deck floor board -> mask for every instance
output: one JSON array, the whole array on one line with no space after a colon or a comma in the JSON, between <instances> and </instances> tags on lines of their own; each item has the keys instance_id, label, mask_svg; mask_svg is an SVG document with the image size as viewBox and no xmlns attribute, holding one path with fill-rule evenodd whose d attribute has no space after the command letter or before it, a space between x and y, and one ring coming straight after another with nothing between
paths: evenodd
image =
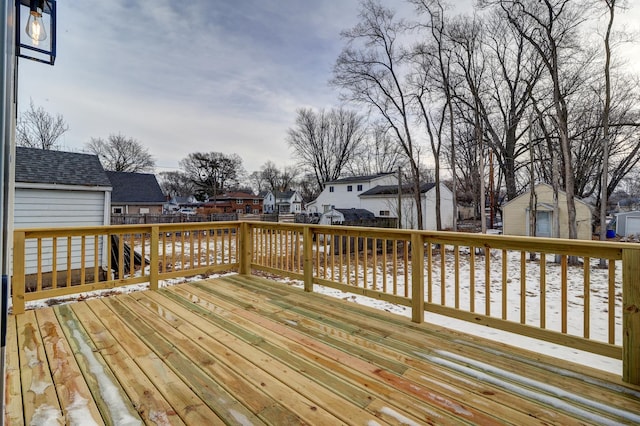
<instances>
[{"instance_id":1,"label":"deck floor board","mask_svg":"<svg viewBox=\"0 0 640 426\"><path fill-rule=\"evenodd\" d=\"M9 318L6 372L6 424L28 424L48 418L74 425L74 401L86 400L86 412L99 424L197 425L204 424L311 424L315 425L456 424L640 424L640 388L625 384L615 375L432 325L411 323L409 319L365 306L312 293L261 278L232 275L179 285L163 289L97 299L33 311Z\"/></svg>"}]
</instances>

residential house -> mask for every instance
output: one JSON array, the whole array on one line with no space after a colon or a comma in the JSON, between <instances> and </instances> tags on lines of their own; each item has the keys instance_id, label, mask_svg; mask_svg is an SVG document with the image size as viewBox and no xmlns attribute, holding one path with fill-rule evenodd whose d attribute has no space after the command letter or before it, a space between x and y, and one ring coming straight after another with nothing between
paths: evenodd
<instances>
[{"instance_id":1,"label":"residential house","mask_svg":"<svg viewBox=\"0 0 640 426\"><path fill-rule=\"evenodd\" d=\"M201 205L202 207L216 213L258 214L262 214L263 210L263 200L260 196L244 192L235 191L237 192L228 192L221 195L217 196L215 200L211 199Z\"/></svg>"},{"instance_id":2,"label":"residential house","mask_svg":"<svg viewBox=\"0 0 640 426\"><path fill-rule=\"evenodd\" d=\"M418 224L417 215L417 210L413 193L414 189L411 185L403 185L398 198L399 189L397 184L393 185L379 185L359 195L361 207L371 211L378 217L395 218L401 217L401 228L406 229L417 229ZM420 186L423 222L423 230L437 230L436 209L436 183L424 183ZM449 229L453 227L453 193L444 184L440 184L440 207L441 229ZM400 197L400 212L398 212L398 201Z\"/></svg>"},{"instance_id":3,"label":"residential house","mask_svg":"<svg viewBox=\"0 0 640 426\"><path fill-rule=\"evenodd\" d=\"M321 214L335 208L367 208L360 204L361 202L359 195L379 185L390 185L397 184L397 176L393 173L383 173L381 174L347 177L333 181L325 182L323 190L315 200L307 204L306 211L310 213L317 213Z\"/></svg>"},{"instance_id":4,"label":"residential house","mask_svg":"<svg viewBox=\"0 0 640 426\"><path fill-rule=\"evenodd\" d=\"M106 173L112 185L113 189L111 200L111 214L159 214L163 213L163 206L165 202L165 197L154 174L126 172L107 171Z\"/></svg>"},{"instance_id":5,"label":"residential house","mask_svg":"<svg viewBox=\"0 0 640 426\"><path fill-rule=\"evenodd\" d=\"M271 214L269 213L288 214L297 214L302 212L302 205L303 199L300 193L295 190L281 192L277 191L267 191L264 195L263 199L264 205L264 213Z\"/></svg>"},{"instance_id":6,"label":"residential house","mask_svg":"<svg viewBox=\"0 0 640 426\"><path fill-rule=\"evenodd\" d=\"M112 185L96 155L17 147L15 166L15 197L13 215L14 228L43 228L73 226L101 226L110 224L110 212ZM26 245L27 260L26 269L28 275L37 272L37 258L47 259L51 257L53 246L52 240L43 240L42 246L38 248L31 244ZM40 270L43 274L43 284L51 279L52 265L45 261ZM61 280L67 269L67 259L59 258L56 266ZM106 264L105 240L101 241L97 258ZM72 270L77 271L74 266L80 266L80 257L72 250L71 262ZM87 255L84 266L92 266L94 255ZM94 268L87 268L86 274L91 275ZM63 238L57 244L66 244Z\"/></svg>"},{"instance_id":7,"label":"residential house","mask_svg":"<svg viewBox=\"0 0 640 426\"><path fill-rule=\"evenodd\" d=\"M382 174L342 178L335 181L325 183L324 189L317 199L307 204L307 212L321 214L332 210L351 209L362 209L370 211L377 217L398 219L398 182L396 173L384 173ZM402 186L400 200L401 226L406 229L417 229L417 210L412 186L407 185ZM425 229L436 229L435 184L431 183L426 183L421 186L422 196L423 225ZM441 185L441 203L440 207L442 226L445 230L453 226L453 194L446 186Z\"/></svg>"},{"instance_id":8,"label":"residential house","mask_svg":"<svg viewBox=\"0 0 640 426\"><path fill-rule=\"evenodd\" d=\"M558 233L554 232L554 220L553 189L551 185L544 183L540 183L534 186L535 200L535 236L568 238L568 218L566 193L560 190L558 194L558 207L557 211L560 227ZM503 207L503 234L527 236L531 235L530 226L530 192L527 191L506 203ZM575 202L578 239L590 240L592 236L592 211L588 204L576 197Z\"/></svg>"}]
</instances>

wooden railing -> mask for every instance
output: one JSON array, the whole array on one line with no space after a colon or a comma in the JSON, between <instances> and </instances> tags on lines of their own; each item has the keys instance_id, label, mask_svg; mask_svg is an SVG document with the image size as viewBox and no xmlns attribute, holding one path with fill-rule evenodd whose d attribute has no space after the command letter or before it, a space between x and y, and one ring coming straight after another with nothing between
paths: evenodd
<instances>
[{"instance_id":1,"label":"wooden railing","mask_svg":"<svg viewBox=\"0 0 640 426\"><path fill-rule=\"evenodd\" d=\"M149 281L151 289L157 289L160 280L235 269L244 274L260 271L301 280L306 291L313 291L313 285L322 285L408 307L414 322L424 322L425 312L431 312L528 336L623 360L623 380L640 385L640 244L515 237L462 233L417 231L257 222L206 223L43 230L16 230L14 241L13 311L22 312L27 301ZM606 259L606 269L599 268L600 259ZM126 261L129 248L139 256L132 256Z\"/></svg>"},{"instance_id":2,"label":"wooden railing","mask_svg":"<svg viewBox=\"0 0 640 426\"><path fill-rule=\"evenodd\" d=\"M150 289L157 289L159 280L238 269L239 224L235 222L209 222L160 225L131 225L96 227L48 229L23 229L14 231L12 294L13 313L24 312L26 302L135 284L150 282Z\"/></svg>"}]
</instances>

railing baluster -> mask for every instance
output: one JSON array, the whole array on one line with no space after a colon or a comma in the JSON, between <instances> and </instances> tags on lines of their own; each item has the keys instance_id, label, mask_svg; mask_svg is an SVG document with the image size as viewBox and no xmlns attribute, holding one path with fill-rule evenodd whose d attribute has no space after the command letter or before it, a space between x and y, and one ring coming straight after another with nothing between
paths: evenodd
<instances>
[{"instance_id":1,"label":"railing baluster","mask_svg":"<svg viewBox=\"0 0 640 426\"><path fill-rule=\"evenodd\" d=\"M476 247L471 245L470 250L470 280L469 284L470 288L469 292L470 302L470 312L475 312L475 269Z\"/></svg>"},{"instance_id":2,"label":"railing baluster","mask_svg":"<svg viewBox=\"0 0 640 426\"><path fill-rule=\"evenodd\" d=\"M520 255L520 323L525 325L526 321L526 252L521 250Z\"/></svg>"},{"instance_id":3,"label":"railing baluster","mask_svg":"<svg viewBox=\"0 0 640 426\"><path fill-rule=\"evenodd\" d=\"M458 244L453 246L454 256L454 269L455 279L454 284L455 290L455 308L458 309L460 308L460 282L459 275L460 263L459 248Z\"/></svg>"},{"instance_id":4,"label":"railing baluster","mask_svg":"<svg viewBox=\"0 0 640 426\"><path fill-rule=\"evenodd\" d=\"M409 297L409 267L408 263L409 257L409 241L404 239L403 243L404 249L403 260L404 266L403 264L404 278L404 297Z\"/></svg>"},{"instance_id":5,"label":"railing baluster","mask_svg":"<svg viewBox=\"0 0 640 426\"><path fill-rule=\"evenodd\" d=\"M616 285L615 278L615 262L612 258L609 262L608 275L608 342L611 344L615 344L616 339L615 332L615 309L616 305L615 298L616 297L615 292ZM623 269L624 267L624 261L623 263Z\"/></svg>"},{"instance_id":6,"label":"railing baluster","mask_svg":"<svg viewBox=\"0 0 640 426\"><path fill-rule=\"evenodd\" d=\"M441 302L441 306L446 306L446 250L444 244L439 244L440 258L441 262L440 271L440 280Z\"/></svg>"},{"instance_id":7,"label":"railing baluster","mask_svg":"<svg viewBox=\"0 0 640 426\"><path fill-rule=\"evenodd\" d=\"M433 252L432 243L428 240L426 241L427 247L427 300L429 303L433 303L433 267L432 269L433 261Z\"/></svg>"},{"instance_id":8,"label":"railing baluster","mask_svg":"<svg viewBox=\"0 0 640 426\"><path fill-rule=\"evenodd\" d=\"M567 256L562 254L561 259L561 332L567 334L567 323L568 315L567 311L568 307L568 293L567 270Z\"/></svg>"},{"instance_id":9,"label":"railing baluster","mask_svg":"<svg viewBox=\"0 0 640 426\"><path fill-rule=\"evenodd\" d=\"M540 274L540 327L544 329L546 328L546 253L542 252L540 254L540 268L539 266Z\"/></svg>"},{"instance_id":10,"label":"railing baluster","mask_svg":"<svg viewBox=\"0 0 640 426\"><path fill-rule=\"evenodd\" d=\"M72 277L72 239L71 235L66 237L67 242L66 247L66 287L71 287Z\"/></svg>"},{"instance_id":11,"label":"railing baluster","mask_svg":"<svg viewBox=\"0 0 640 426\"><path fill-rule=\"evenodd\" d=\"M38 238L37 241L37 276L36 291L41 291L42 289L42 269L43 264L42 253L42 238Z\"/></svg>"},{"instance_id":12,"label":"railing baluster","mask_svg":"<svg viewBox=\"0 0 640 426\"><path fill-rule=\"evenodd\" d=\"M501 316L503 320L507 320L508 298L508 267L507 269L508 261L508 251L504 249L502 251L502 290L501 294L502 302L501 310L502 314Z\"/></svg>"},{"instance_id":13,"label":"railing baluster","mask_svg":"<svg viewBox=\"0 0 640 426\"><path fill-rule=\"evenodd\" d=\"M57 288L57 237L53 237L52 242L52 287L53 289Z\"/></svg>"},{"instance_id":14,"label":"railing baluster","mask_svg":"<svg viewBox=\"0 0 640 426\"><path fill-rule=\"evenodd\" d=\"M590 257L584 257L583 262L583 298L584 302L583 311L583 337L589 338L590 334L590 269Z\"/></svg>"},{"instance_id":15,"label":"railing baluster","mask_svg":"<svg viewBox=\"0 0 640 426\"><path fill-rule=\"evenodd\" d=\"M491 252L489 247L485 247L485 315L490 316L491 308L491 275L490 271L491 257Z\"/></svg>"}]
</instances>

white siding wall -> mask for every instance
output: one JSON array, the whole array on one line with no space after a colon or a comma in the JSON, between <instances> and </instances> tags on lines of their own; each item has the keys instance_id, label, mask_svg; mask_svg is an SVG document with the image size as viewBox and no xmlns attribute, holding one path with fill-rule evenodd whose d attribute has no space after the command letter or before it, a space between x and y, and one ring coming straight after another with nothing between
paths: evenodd
<instances>
[{"instance_id":1,"label":"white siding wall","mask_svg":"<svg viewBox=\"0 0 640 426\"><path fill-rule=\"evenodd\" d=\"M109 205L109 193L104 191L82 191L43 189L16 188L14 210L14 228L40 228L80 226L101 226L106 224L105 205ZM37 247L35 241L27 241L26 248L26 273L31 274L37 272ZM45 239L42 246L43 267L42 272L50 272L52 268L52 239ZM67 270L66 239L58 239L57 244L58 249L56 259L57 270ZM72 243L72 268L80 268L80 238L73 238ZM94 263L93 238L87 238L86 267L93 267ZM102 259L103 242L102 237L99 246L100 252L98 258Z\"/></svg>"}]
</instances>

